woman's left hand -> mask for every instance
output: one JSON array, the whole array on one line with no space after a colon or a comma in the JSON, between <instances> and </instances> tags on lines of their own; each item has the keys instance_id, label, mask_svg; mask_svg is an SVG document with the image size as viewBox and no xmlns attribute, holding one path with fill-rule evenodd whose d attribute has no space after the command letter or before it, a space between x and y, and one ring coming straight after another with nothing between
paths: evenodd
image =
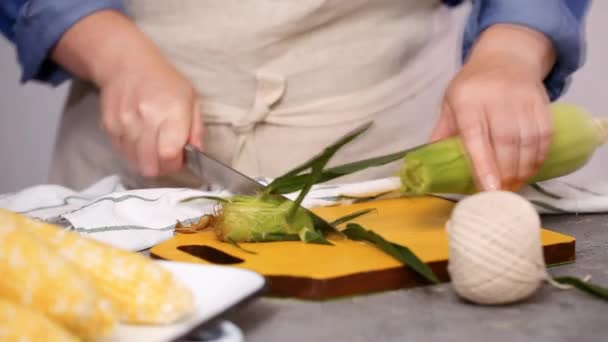
<instances>
[{"instance_id":1,"label":"woman's left hand","mask_svg":"<svg viewBox=\"0 0 608 342\"><path fill-rule=\"evenodd\" d=\"M516 190L539 170L547 156L551 140L552 126L548 96L542 81L553 63L553 53L551 43L542 34L524 28L505 25L497 25L486 30L475 47L468 61L448 86L443 101L441 112L432 135L433 141L455 135L461 136L473 168L475 181L481 190ZM527 51L521 51L522 45L537 44ZM549 51L544 51L538 47L546 47ZM539 51L536 59L534 51Z\"/></svg>"}]
</instances>

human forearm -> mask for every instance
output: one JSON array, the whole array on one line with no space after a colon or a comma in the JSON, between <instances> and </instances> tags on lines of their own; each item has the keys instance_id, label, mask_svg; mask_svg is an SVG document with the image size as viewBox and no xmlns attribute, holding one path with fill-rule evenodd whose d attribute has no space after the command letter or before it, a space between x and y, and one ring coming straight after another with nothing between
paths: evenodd
<instances>
[{"instance_id":1,"label":"human forearm","mask_svg":"<svg viewBox=\"0 0 608 342\"><path fill-rule=\"evenodd\" d=\"M109 78L126 69L141 67L152 67L156 65L167 64L159 50L149 38L134 25L127 17L116 11L110 10L103 10L95 13L82 19L70 28L61 38L52 52L51 57L59 64L81 78L91 81L99 86L105 84Z\"/></svg>"},{"instance_id":2,"label":"human forearm","mask_svg":"<svg viewBox=\"0 0 608 342\"><path fill-rule=\"evenodd\" d=\"M552 43L556 53L556 61L542 82L552 102L557 100L565 91L572 74L582 66L585 60L584 49L586 44L585 37L586 15L591 4L591 0L562 0L540 1L518 0L473 0L471 11L466 22L463 38L462 53L463 60L468 59L473 47L479 40L481 34L491 27L501 24L512 24L522 28L533 29L535 33L543 33Z\"/></svg>"},{"instance_id":3,"label":"human forearm","mask_svg":"<svg viewBox=\"0 0 608 342\"><path fill-rule=\"evenodd\" d=\"M486 29L480 36L479 39L474 46L468 59L466 64L475 63L508 63L518 68L524 68L540 79L544 79L551 70L556 60L556 53L552 43L544 34L522 26L507 24L496 24Z\"/></svg>"}]
</instances>

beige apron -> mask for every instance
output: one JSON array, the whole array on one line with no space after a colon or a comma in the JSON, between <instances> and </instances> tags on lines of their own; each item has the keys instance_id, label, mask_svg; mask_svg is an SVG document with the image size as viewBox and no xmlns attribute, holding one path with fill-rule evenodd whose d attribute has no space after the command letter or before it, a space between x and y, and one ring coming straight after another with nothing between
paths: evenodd
<instances>
[{"instance_id":1,"label":"beige apron","mask_svg":"<svg viewBox=\"0 0 608 342\"><path fill-rule=\"evenodd\" d=\"M442 93L457 64L460 33L456 30L453 15L436 0L299 0L283 1L269 0L247 1L225 0L131 0L126 2L129 14L137 25L157 43L170 61L192 81L200 96L205 134L204 148L212 155L251 176L275 177L316 154L343 134L368 121L374 121L372 128L337 154L331 165L395 151L427 141L436 117ZM143 179L127 167L125 162L111 147L109 140L100 129L98 93L89 84L74 82L61 124L51 170L51 182L80 189L107 175L119 173L127 187L172 186L199 186L198 181L186 171L154 179ZM338 180L349 181L393 175L399 164L394 164L367 170Z\"/></svg>"}]
</instances>

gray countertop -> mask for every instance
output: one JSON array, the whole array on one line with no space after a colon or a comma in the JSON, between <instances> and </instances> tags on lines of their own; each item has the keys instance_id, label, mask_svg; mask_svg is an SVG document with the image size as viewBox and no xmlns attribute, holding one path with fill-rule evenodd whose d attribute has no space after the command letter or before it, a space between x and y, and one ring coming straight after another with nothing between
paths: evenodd
<instances>
[{"instance_id":1,"label":"gray countertop","mask_svg":"<svg viewBox=\"0 0 608 342\"><path fill-rule=\"evenodd\" d=\"M448 284L394 291L322 302L315 302L285 299L261 298L227 317L242 329L248 341L441 341L490 341L494 342L535 341L608 341L608 302L600 301L578 290L560 290L547 285L532 298L520 304L497 307L483 307L466 303L459 299ZM548 216L543 218L543 224L550 229L576 237L576 263L549 268L551 275L573 275L583 277L588 274L592 276L592 282L608 286L608 215Z\"/></svg>"}]
</instances>

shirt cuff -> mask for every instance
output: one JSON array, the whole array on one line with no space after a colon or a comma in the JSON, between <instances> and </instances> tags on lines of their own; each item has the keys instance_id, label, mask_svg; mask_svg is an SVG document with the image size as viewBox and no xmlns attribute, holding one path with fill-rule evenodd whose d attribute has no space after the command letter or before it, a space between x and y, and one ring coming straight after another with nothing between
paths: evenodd
<instances>
[{"instance_id":1,"label":"shirt cuff","mask_svg":"<svg viewBox=\"0 0 608 342\"><path fill-rule=\"evenodd\" d=\"M552 42L555 48L557 58L554 66L544 81L545 87L552 102L558 99L566 90L570 82L570 76L583 64L585 56L585 40L583 25L583 16L581 12L577 18L564 1L497 0L489 0L487 1L475 1L465 29L462 55L463 61L467 57L476 39L483 30L494 24L505 23L525 26L545 34Z\"/></svg>"},{"instance_id":2,"label":"shirt cuff","mask_svg":"<svg viewBox=\"0 0 608 342\"><path fill-rule=\"evenodd\" d=\"M25 3L21 8L14 27L16 48L18 60L22 68L22 82L33 80L41 81L55 86L72 77L69 73L50 59L49 54L57 42L68 29L78 21L88 15L100 10L110 9L125 12L124 7L121 0L105 0L101 1L79 0L53 1L42 1L32 0Z\"/></svg>"}]
</instances>

